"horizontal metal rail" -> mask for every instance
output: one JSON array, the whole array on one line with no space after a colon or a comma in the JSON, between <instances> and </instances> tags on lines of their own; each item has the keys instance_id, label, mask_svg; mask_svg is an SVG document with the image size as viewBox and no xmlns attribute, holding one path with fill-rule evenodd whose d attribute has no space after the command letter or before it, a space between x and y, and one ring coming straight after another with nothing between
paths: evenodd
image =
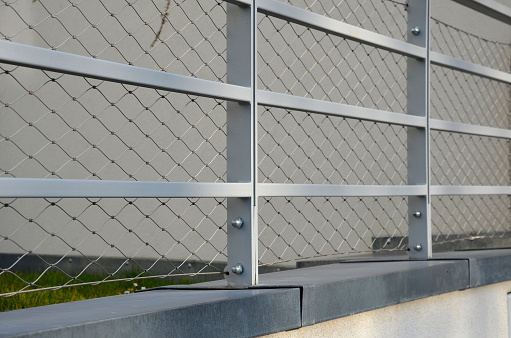
<instances>
[{"instance_id":1,"label":"horizontal metal rail","mask_svg":"<svg viewBox=\"0 0 511 338\"><path fill-rule=\"evenodd\" d=\"M4 178L0 178L0 198L202 198L225 197L250 197L252 192L252 183L213 183L191 182L156 182L134 181L88 180L58 179Z\"/></svg>"},{"instance_id":2,"label":"horizontal metal rail","mask_svg":"<svg viewBox=\"0 0 511 338\"><path fill-rule=\"evenodd\" d=\"M335 20L316 13L311 12L283 2L278 0L257 0L259 12L317 30L330 34L346 38L358 42L388 51L422 59L426 58L426 49L395 39Z\"/></svg>"},{"instance_id":3,"label":"horizontal metal rail","mask_svg":"<svg viewBox=\"0 0 511 338\"><path fill-rule=\"evenodd\" d=\"M10 64L74 75L150 88L219 99L243 102L250 102L252 89L244 87L179 75L138 67L62 52L0 40L0 62Z\"/></svg>"},{"instance_id":4,"label":"horizontal metal rail","mask_svg":"<svg viewBox=\"0 0 511 338\"><path fill-rule=\"evenodd\" d=\"M456 58L431 51L430 56L431 63L437 65L459 71L487 78L493 80L506 83L511 85L511 74L476 64L458 59Z\"/></svg>"},{"instance_id":5,"label":"horizontal metal rail","mask_svg":"<svg viewBox=\"0 0 511 338\"><path fill-rule=\"evenodd\" d=\"M503 129L462 123L446 121L442 120L432 119L430 121L430 129L432 130L450 132L464 134L483 136L492 137L498 138L511 139L511 130L507 129Z\"/></svg>"},{"instance_id":6,"label":"horizontal metal rail","mask_svg":"<svg viewBox=\"0 0 511 338\"><path fill-rule=\"evenodd\" d=\"M327 115L344 117L369 121L424 128L426 127L426 118L422 117L403 114L349 105L296 96L268 91L258 90L258 104L260 105L312 113Z\"/></svg>"},{"instance_id":7,"label":"horizontal metal rail","mask_svg":"<svg viewBox=\"0 0 511 338\"><path fill-rule=\"evenodd\" d=\"M392 185L338 185L316 184L287 184L265 183L260 183L258 186L258 195L262 197L321 197L325 196L332 197L350 197L379 196L425 196L427 193L427 185L406 186Z\"/></svg>"},{"instance_id":8,"label":"horizontal metal rail","mask_svg":"<svg viewBox=\"0 0 511 338\"><path fill-rule=\"evenodd\" d=\"M243 7L247 7L252 5L252 1L250 0L223 0L226 2L230 3Z\"/></svg>"},{"instance_id":9,"label":"horizontal metal rail","mask_svg":"<svg viewBox=\"0 0 511 338\"><path fill-rule=\"evenodd\" d=\"M493 0L452 0L458 3L495 19L503 22L507 24L511 24L511 8L504 5Z\"/></svg>"},{"instance_id":10,"label":"horizontal metal rail","mask_svg":"<svg viewBox=\"0 0 511 338\"><path fill-rule=\"evenodd\" d=\"M435 195L439 196L444 195L511 195L511 186L431 186L430 189L431 195Z\"/></svg>"}]
</instances>

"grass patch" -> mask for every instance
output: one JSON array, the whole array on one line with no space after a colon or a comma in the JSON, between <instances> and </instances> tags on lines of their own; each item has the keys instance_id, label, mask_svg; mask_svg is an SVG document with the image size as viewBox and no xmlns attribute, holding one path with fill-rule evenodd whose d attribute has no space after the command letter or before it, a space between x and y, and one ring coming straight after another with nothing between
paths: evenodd
<instances>
[{"instance_id":1,"label":"grass patch","mask_svg":"<svg viewBox=\"0 0 511 338\"><path fill-rule=\"evenodd\" d=\"M131 293L144 288L151 288L160 286L182 284L191 284L198 281L191 281L185 278L178 280L170 280L167 278L155 278L131 281L113 282L103 283L96 285L76 286L53 290L40 291L21 294L5 297L0 297L0 312L27 308L74 301L124 294L127 292ZM41 275L38 273L16 273L19 278L12 274L5 273L0 275L0 293L14 292L20 290L27 285L22 279L27 282L33 282ZM37 282L38 287L30 287L33 289L57 286L66 284L70 278L62 272L54 271L48 271ZM81 282L74 283L91 282L95 282L103 280L107 276L88 274L79 276ZM136 272L122 274L119 278L133 278L139 274Z\"/></svg>"}]
</instances>

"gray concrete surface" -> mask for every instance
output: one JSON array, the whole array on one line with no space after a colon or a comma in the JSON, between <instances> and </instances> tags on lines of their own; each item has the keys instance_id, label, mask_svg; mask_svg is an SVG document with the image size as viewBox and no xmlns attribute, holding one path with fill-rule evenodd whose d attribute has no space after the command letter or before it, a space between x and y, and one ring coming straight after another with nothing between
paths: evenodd
<instances>
[{"instance_id":1,"label":"gray concrete surface","mask_svg":"<svg viewBox=\"0 0 511 338\"><path fill-rule=\"evenodd\" d=\"M212 290L208 291L190 290L162 290L88 300L8 312L0 314L0 336L75 337L196 337L202 336L215 337L234 337L259 335L299 327L300 323L300 289L278 289L276 290Z\"/></svg>"},{"instance_id":2,"label":"gray concrete surface","mask_svg":"<svg viewBox=\"0 0 511 338\"><path fill-rule=\"evenodd\" d=\"M164 287L133 294L0 313L0 335L6 336L77 337L95 336L116 337L131 335L146 337L157 335L195 336L204 334L221 337L256 336L308 326L380 308L386 308L416 300L467 289L477 289L482 285L496 285L500 282L511 280L510 260L511 250L491 250L455 253L432 261L413 261L399 260L397 256L387 260L354 261L261 275L260 285L244 289L226 289L221 281L208 282L193 285ZM484 296L481 301L486 302Z\"/></svg>"}]
</instances>

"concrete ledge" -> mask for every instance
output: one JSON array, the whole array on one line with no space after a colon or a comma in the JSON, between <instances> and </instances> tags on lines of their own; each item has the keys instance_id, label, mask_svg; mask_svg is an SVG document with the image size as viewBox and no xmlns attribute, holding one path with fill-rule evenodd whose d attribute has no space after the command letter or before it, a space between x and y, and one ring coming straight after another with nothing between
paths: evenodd
<instances>
[{"instance_id":1,"label":"concrete ledge","mask_svg":"<svg viewBox=\"0 0 511 338\"><path fill-rule=\"evenodd\" d=\"M469 264L470 280L470 288L511 280L511 249L501 249L499 250L462 251L452 252L445 252L434 255L434 259L446 259L453 260L455 259L468 260Z\"/></svg>"},{"instance_id":2,"label":"concrete ledge","mask_svg":"<svg viewBox=\"0 0 511 338\"><path fill-rule=\"evenodd\" d=\"M325 321L365 311L439 294L469 288L468 265L462 261L445 262L417 261L404 261L402 262L376 262L342 263L268 274L261 276L261 285L276 285L283 286L298 285L303 289L302 298L302 327Z\"/></svg>"},{"instance_id":3,"label":"concrete ledge","mask_svg":"<svg viewBox=\"0 0 511 338\"><path fill-rule=\"evenodd\" d=\"M433 261L414 261L404 260L402 255L366 257L366 261L355 260L327 265L260 275L260 286L244 289L225 289L226 281L217 281L185 286L173 286L134 294L0 313L0 336L77 337L104 336L112 337L193 336L231 337L254 336L292 329L387 306L458 290L511 280L511 249L457 252L436 254Z\"/></svg>"},{"instance_id":4,"label":"concrete ledge","mask_svg":"<svg viewBox=\"0 0 511 338\"><path fill-rule=\"evenodd\" d=\"M470 287L476 287L511 280L511 249L489 249L484 250L467 250L447 252L440 252L434 253L432 261L448 261L463 260L468 262L470 283ZM384 262L408 261L408 257L406 253L402 252L392 252L390 253L381 253L358 255L351 257L309 260L297 262L297 268L305 268L337 263Z\"/></svg>"},{"instance_id":5,"label":"concrete ledge","mask_svg":"<svg viewBox=\"0 0 511 338\"><path fill-rule=\"evenodd\" d=\"M212 290L208 291L190 290L161 290L89 300L0 313L0 336L33 337L210 337L233 337L261 335L300 327L300 289L246 290Z\"/></svg>"}]
</instances>

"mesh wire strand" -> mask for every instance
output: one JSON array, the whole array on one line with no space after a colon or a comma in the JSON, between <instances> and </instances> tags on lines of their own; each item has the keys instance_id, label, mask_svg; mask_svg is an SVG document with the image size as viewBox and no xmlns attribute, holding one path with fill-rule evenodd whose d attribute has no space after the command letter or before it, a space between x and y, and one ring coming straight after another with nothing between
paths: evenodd
<instances>
[{"instance_id":1,"label":"mesh wire strand","mask_svg":"<svg viewBox=\"0 0 511 338\"><path fill-rule=\"evenodd\" d=\"M502 195L485 195L481 196L440 196L432 198L433 238L433 249L439 245L451 242L489 240L488 239L510 238L511 230L511 226L509 220L511 216L510 197Z\"/></svg>"},{"instance_id":2,"label":"mesh wire strand","mask_svg":"<svg viewBox=\"0 0 511 338\"><path fill-rule=\"evenodd\" d=\"M510 71L511 44L508 42L503 42L485 38L467 31L460 29L441 20L432 17L431 24L431 49L438 52L463 60L506 72ZM489 24L485 18L481 20L482 24Z\"/></svg>"},{"instance_id":3,"label":"mesh wire strand","mask_svg":"<svg viewBox=\"0 0 511 338\"><path fill-rule=\"evenodd\" d=\"M319 115L266 107L259 107L259 181L263 183L330 184L402 185L407 183L406 142L406 127L397 126L336 117Z\"/></svg>"},{"instance_id":4,"label":"mesh wire strand","mask_svg":"<svg viewBox=\"0 0 511 338\"><path fill-rule=\"evenodd\" d=\"M509 140L444 132L431 131L431 161L432 185L486 185L507 186L510 182L510 161L509 157L510 145Z\"/></svg>"},{"instance_id":5,"label":"mesh wire strand","mask_svg":"<svg viewBox=\"0 0 511 338\"><path fill-rule=\"evenodd\" d=\"M226 169L225 118L225 102L7 65L0 65L2 127L0 133L0 149L2 156L0 176L15 177L171 181L197 181L224 182ZM15 252L18 257L2 268L0 274L16 274L18 267L35 258L44 269L34 281L27 281L21 290L13 290L12 294L41 290L38 282L49 271L60 271L69 278L68 282L53 289L85 283L79 277L88 272L105 276L94 283L121 280L126 268L138 271L135 279L163 276L221 274L226 260L225 203L223 199L182 200L70 199L4 200L0 211L2 222L0 245L3 252ZM225 3L221 1L173 1L165 15L165 1L55 1L39 0L33 3L24 1L0 1L0 39L142 67L223 82L226 74ZM163 19L162 32L157 32Z\"/></svg>"},{"instance_id":6,"label":"mesh wire strand","mask_svg":"<svg viewBox=\"0 0 511 338\"><path fill-rule=\"evenodd\" d=\"M405 40L407 27L406 1L390 0L279 0L303 9L359 27L398 39Z\"/></svg>"},{"instance_id":7,"label":"mesh wire strand","mask_svg":"<svg viewBox=\"0 0 511 338\"><path fill-rule=\"evenodd\" d=\"M258 32L258 74L259 88L261 89L317 99L402 113L406 112L406 57L385 51L268 16L260 14L258 18L259 27Z\"/></svg>"},{"instance_id":8,"label":"mesh wire strand","mask_svg":"<svg viewBox=\"0 0 511 338\"><path fill-rule=\"evenodd\" d=\"M224 82L226 74L226 6L224 1L204 0L172 0L166 12L166 0L136 0L132 1L118 0L81 0L76 2L65 0L39 0L34 3L22 0L0 1L0 12L3 18L0 22L0 38L7 40L65 52L189 76Z\"/></svg>"},{"instance_id":9,"label":"mesh wire strand","mask_svg":"<svg viewBox=\"0 0 511 338\"><path fill-rule=\"evenodd\" d=\"M3 124L0 128L0 150L4 155L0 163L0 177L16 177L171 181L200 181L225 182L226 164L226 106L224 101L208 99L61 74L12 66L0 66L0 80L7 87L0 94L0 112Z\"/></svg>"},{"instance_id":10,"label":"mesh wire strand","mask_svg":"<svg viewBox=\"0 0 511 338\"><path fill-rule=\"evenodd\" d=\"M436 131L431 133L431 161L432 184L439 185L487 185L510 186L510 145L509 140ZM433 65L431 77L431 116L438 119L506 129L510 127L510 86L503 83ZM495 244L507 246L509 242L494 241L500 239L509 239L509 225L510 209L509 196L479 195L481 196L432 196L433 250L441 250L446 244L453 245L457 242L488 245L488 240L493 240ZM431 48L440 53L509 73L511 50L509 42L496 41L453 26L447 22L433 18L431 22L432 37Z\"/></svg>"},{"instance_id":11,"label":"mesh wire strand","mask_svg":"<svg viewBox=\"0 0 511 338\"><path fill-rule=\"evenodd\" d=\"M14 274L26 284L23 288L0 296L34 291L40 288L37 282L49 271L60 271L69 278L64 285L55 285L55 289L78 283L83 285L123 279L123 272L135 271L137 275L129 279L169 276L213 274L221 274L226 260L226 230L225 226L226 212L225 199L16 199L3 199L0 208L0 215L4 224L0 231L0 247L18 255L12 262L3 261L0 274ZM35 256L44 269L34 281L26 281L16 274L17 268ZM102 276L97 281L85 283L79 277L86 273ZM26 236L29 231L32 236Z\"/></svg>"},{"instance_id":12,"label":"mesh wire strand","mask_svg":"<svg viewBox=\"0 0 511 338\"><path fill-rule=\"evenodd\" d=\"M225 103L221 101L0 64L0 113L3 121L0 127L0 177L16 177L218 182L226 182L226 146ZM135 278L162 276L221 274L226 261L226 201L222 199L3 199L0 205L0 248L18 255L8 266L1 266L0 274L16 274L16 268L35 255L45 266L37 281L26 281L22 290L13 290L13 294L41 289L37 282L49 271L62 271L69 280L55 289L81 283L80 276L90 271L103 273L102 279L88 284L120 280L127 266L140 272ZM224 1L174 1L158 0L24 1L0 1L0 39L214 81L226 82L226 5ZM407 182L406 127L260 107L258 114L259 183L371 184L400 185ZM261 14L258 15L258 84L260 89L400 113L407 112L405 57ZM405 250L408 212L407 197L315 198L261 198L259 202L259 264L263 266L346 253ZM509 185L509 140L436 132L432 133L432 185ZM510 86L432 65L431 104L433 118L500 128L510 127ZM434 243L509 236L509 196L433 197ZM401 40L406 40L406 4L399 0L285 0L294 6ZM432 22L432 48L439 52L509 73L510 44L487 39L434 18ZM377 239L386 238L394 242L391 246L375 249ZM71 272L65 266L71 258L77 267ZM114 256L115 264L105 263Z\"/></svg>"},{"instance_id":13,"label":"mesh wire strand","mask_svg":"<svg viewBox=\"0 0 511 338\"><path fill-rule=\"evenodd\" d=\"M431 65L431 118L477 125L508 129L510 125L510 109L511 99L510 95L511 85L500 82L434 65Z\"/></svg>"},{"instance_id":14,"label":"mesh wire strand","mask_svg":"<svg viewBox=\"0 0 511 338\"><path fill-rule=\"evenodd\" d=\"M263 266L292 261L352 253L374 252L374 243L379 237L395 238L398 243L394 243L392 249L380 249L379 251L405 250L403 240L407 232L407 197L366 197L362 198L354 197L343 198L337 197L324 198L326 197L296 198L261 198L259 205L259 264Z\"/></svg>"}]
</instances>

